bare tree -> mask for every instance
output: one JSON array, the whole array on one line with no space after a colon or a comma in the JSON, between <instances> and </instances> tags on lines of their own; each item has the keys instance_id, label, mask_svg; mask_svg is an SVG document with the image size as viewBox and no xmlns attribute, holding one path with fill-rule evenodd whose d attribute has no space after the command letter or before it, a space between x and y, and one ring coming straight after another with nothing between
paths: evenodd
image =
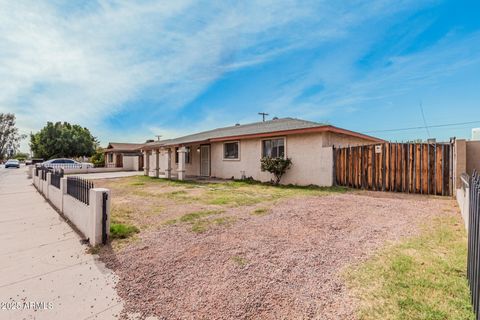
<instances>
[{"instance_id":1,"label":"bare tree","mask_svg":"<svg viewBox=\"0 0 480 320\"><path fill-rule=\"evenodd\" d=\"M18 128L16 126L15 119L15 115L11 113L0 113L0 159L4 159L6 157L11 156L18 150L20 145L20 141L26 137L26 135L19 134Z\"/></svg>"}]
</instances>

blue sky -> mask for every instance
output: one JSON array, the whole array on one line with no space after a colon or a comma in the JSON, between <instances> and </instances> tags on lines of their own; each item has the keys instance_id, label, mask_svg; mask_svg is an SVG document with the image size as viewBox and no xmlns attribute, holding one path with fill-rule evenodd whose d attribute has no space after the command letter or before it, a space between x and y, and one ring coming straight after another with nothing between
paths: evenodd
<instances>
[{"instance_id":1,"label":"blue sky","mask_svg":"<svg viewBox=\"0 0 480 320\"><path fill-rule=\"evenodd\" d=\"M474 1L240 1L60 1L0 1L0 112L15 112L21 132L37 131L48 121L68 121L86 126L105 144L109 141L141 142L158 134L166 138L228 125L258 121L260 110L279 117L294 117L323 122L392 140L427 139L427 130L383 131L391 129L423 126L420 103L423 107L427 125L479 121L474 124L429 129L430 136L444 141L452 136L469 137L471 128L480 126L480 1Z\"/></svg>"}]
</instances>

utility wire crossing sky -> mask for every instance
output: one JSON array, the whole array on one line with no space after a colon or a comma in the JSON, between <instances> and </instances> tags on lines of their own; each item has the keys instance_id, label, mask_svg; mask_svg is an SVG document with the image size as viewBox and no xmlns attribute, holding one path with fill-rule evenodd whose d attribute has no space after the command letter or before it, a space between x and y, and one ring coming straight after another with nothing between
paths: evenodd
<instances>
[{"instance_id":1,"label":"utility wire crossing sky","mask_svg":"<svg viewBox=\"0 0 480 320\"><path fill-rule=\"evenodd\" d=\"M472 127L480 125L475 119L480 119L480 36L479 1L329 1L242 1L238 2L150 1L0 1L0 112L15 112L22 134L38 131L48 121L67 121L88 127L104 146L110 141L141 142L159 135L164 139L218 127L262 121L261 111L267 113L266 120L275 117L293 117L330 124L392 140L428 139L447 140L451 137L469 137ZM25 140L23 148L29 149Z\"/></svg>"}]
</instances>

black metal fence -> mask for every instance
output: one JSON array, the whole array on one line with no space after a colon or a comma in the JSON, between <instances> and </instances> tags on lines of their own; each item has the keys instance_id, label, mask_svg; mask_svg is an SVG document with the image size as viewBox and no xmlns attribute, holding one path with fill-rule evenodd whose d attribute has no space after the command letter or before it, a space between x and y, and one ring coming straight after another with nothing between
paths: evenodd
<instances>
[{"instance_id":1,"label":"black metal fence","mask_svg":"<svg viewBox=\"0 0 480 320\"><path fill-rule=\"evenodd\" d=\"M89 190L93 188L94 188L94 184L90 181L79 177L67 177L67 194L88 205L89 205Z\"/></svg>"},{"instance_id":2,"label":"black metal fence","mask_svg":"<svg viewBox=\"0 0 480 320\"><path fill-rule=\"evenodd\" d=\"M59 169L61 170L56 170L52 171L51 178L51 185L59 189L60 189L60 182L62 177L64 177L64 173L63 169Z\"/></svg>"},{"instance_id":3,"label":"black metal fence","mask_svg":"<svg viewBox=\"0 0 480 320\"><path fill-rule=\"evenodd\" d=\"M469 192L469 209L468 232L468 248L467 271L467 275L470 288L472 305L477 318L475 319L480 320L480 238L480 177L478 173L474 171L468 182Z\"/></svg>"},{"instance_id":4,"label":"black metal fence","mask_svg":"<svg viewBox=\"0 0 480 320\"><path fill-rule=\"evenodd\" d=\"M41 172L41 179L45 181L47 180L47 173L50 172L51 172L51 170L47 168L43 167L40 168Z\"/></svg>"}]
</instances>

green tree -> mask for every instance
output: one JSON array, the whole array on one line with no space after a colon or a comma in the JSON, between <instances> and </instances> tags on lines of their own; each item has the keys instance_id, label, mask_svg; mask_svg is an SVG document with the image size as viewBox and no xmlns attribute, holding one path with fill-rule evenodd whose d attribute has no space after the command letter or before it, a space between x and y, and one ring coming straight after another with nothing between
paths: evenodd
<instances>
[{"instance_id":1,"label":"green tree","mask_svg":"<svg viewBox=\"0 0 480 320\"><path fill-rule=\"evenodd\" d=\"M51 122L47 122L47 125L38 132L30 135L30 147L35 157L46 159L68 157L92 156L95 152L96 146L98 143L87 128L65 122L56 122L55 124Z\"/></svg>"},{"instance_id":2,"label":"green tree","mask_svg":"<svg viewBox=\"0 0 480 320\"><path fill-rule=\"evenodd\" d=\"M290 167L291 167L292 163L291 159L287 158L278 157L274 158L269 157L265 157L261 159L261 169L262 171L266 171L271 173L274 175L275 179L274 183L277 185L279 184L282 177Z\"/></svg>"},{"instance_id":3,"label":"green tree","mask_svg":"<svg viewBox=\"0 0 480 320\"><path fill-rule=\"evenodd\" d=\"M0 113L0 160L3 160L4 158L12 156L19 149L20 141L26 137L25 135L19 134L18 128L16 126L16 119L14 114L10 113Z\"/></svg>"},{"instance_id":4,"label":"green tree","mask_svg":"<svg viewBox=\"0 0 480 320\"><path fill-rule=\"evenodd\" d=\"M105 160L103 148L97 147L95 154L90 158L90 162L96 166L94 167L101 167L105 166Z\"/></svg>"},{"instance_id":5,"label":"green tree","mask_svg":"<svg viewBox=\"0 0 480 320\"><path fill-rule=\"evenodd\" d=\"M12 158L16 159L20 161L23 161L29 158L29 154L20 152L17 152Z\"/></svg>"}]
</instances>

